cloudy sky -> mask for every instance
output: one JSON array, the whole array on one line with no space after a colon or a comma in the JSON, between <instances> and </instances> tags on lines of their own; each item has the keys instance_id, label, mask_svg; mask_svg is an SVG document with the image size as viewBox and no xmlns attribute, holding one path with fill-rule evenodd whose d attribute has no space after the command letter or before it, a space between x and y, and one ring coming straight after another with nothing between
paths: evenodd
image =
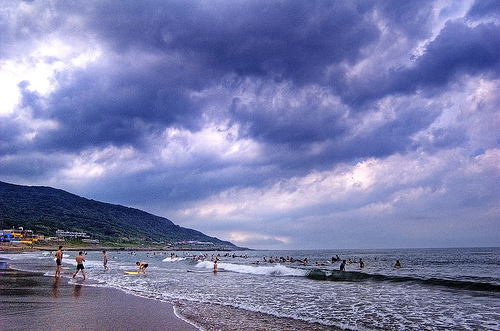
<instances>
[{"instance_id":1,"label":"cloudy sky","mask_svg":"<svg viewBox=\"0 0 500 331\"><path fill-rule=\"evenodd\" d=\"M378 1L288 1L274 0L146 1L3 1L0 10L0 180L14 184L52 186L95 200L138 208L241 246L270 249L496 246L500 244L500 103L499 92L500 52L500 0Z\"/></svg>"}]
</instances>

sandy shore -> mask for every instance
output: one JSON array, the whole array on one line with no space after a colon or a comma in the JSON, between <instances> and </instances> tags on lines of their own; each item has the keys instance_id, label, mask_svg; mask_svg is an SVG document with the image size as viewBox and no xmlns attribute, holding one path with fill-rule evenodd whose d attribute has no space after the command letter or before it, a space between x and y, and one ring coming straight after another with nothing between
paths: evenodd
<instances>
[{"instance_id":1,"label":"sandy shore","mask_svg":"<svg viewBox=\"0 0 500 331\"><path fill-rule=\"evenodd\" d=\"M116 289L98 287L94 286L68 284L69 278L57 279L34 273L19 272L14 270L0 270L0 329L4 331L11 330L85 330L151 330L194 331L199 329L177 317L171 304L152 299L143 298L128 294Z\"/></svg>"}]
</instances>

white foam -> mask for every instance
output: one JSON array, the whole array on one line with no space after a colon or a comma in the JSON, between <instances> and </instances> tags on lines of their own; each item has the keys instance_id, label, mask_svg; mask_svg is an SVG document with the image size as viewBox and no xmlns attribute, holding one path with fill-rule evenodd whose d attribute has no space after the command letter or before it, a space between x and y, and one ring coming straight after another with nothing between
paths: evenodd
<instances>
[{"instance_id":1,"label":"white foam","mask_svg":"<svg viewBox=\"0 0 500 331\"><path fill-rule=\"evenodd\" d=\"M219 262L218 264L218 268L223 270L228 271L239 273L261 275L284 276L292 276L303 277L307 275L308 271L303 269L292 268L277 264L269 266L255 266L236 264L231 263ZM197 263L196 267L199 268L212 269L214 263L209 261L205 261Z\"/></svg>"},{"instance_id":2,"label":"white foam","mask_svg":"<svg viewBox=\"0 0 500 331\"><path fill-rule=\"evenodd\" d=\"M176 262L184 260L186 260L186 258L182 257L176 257L174 258L168 257L164 259L161 261L166 262Z\"/></svg>"}]
</instances>

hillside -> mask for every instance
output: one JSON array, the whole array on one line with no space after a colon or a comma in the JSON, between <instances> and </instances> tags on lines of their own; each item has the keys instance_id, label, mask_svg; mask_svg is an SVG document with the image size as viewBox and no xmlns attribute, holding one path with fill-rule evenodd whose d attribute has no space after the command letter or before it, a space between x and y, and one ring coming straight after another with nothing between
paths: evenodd
<instances>
[{"instance_id":1,"label":"hillside","mask_svg":"<svg viewBox=\"0 0 500 331\"><path fill-rule=\"evenodd\" d=\"M95 201L80 197L62 190L46 187L14 185L0 181L0 229L8 229L21 226L40 234L53 237L58 229L69 231L85 232L93 238L102 241L137 243L147 243L158 242L173 243L181 241L189 241L212 242L217 248L232 249L238 249L238 247L229 242L210 237L198 231L178 226L168 219L150 214L137 209Z\"/></svg>"}]
</instances>

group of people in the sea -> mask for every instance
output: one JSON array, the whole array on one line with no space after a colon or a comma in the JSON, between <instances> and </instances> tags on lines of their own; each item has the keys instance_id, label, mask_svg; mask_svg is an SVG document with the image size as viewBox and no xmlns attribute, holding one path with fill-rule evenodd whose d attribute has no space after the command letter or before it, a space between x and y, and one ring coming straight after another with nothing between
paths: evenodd
<instances>
[{"instance_id":1,"label":"group of people in the sea","mask_svg":"<svg viewBox=\"0 0 500 331\"><path fill-rule=\"evenodd\" d=\"M309 265L309 260L307 257L302 259L288 256L285 257L281 256L272 256L268 257L264 256L261 260L253 261L252 264L257 265L263 263L267 263L271 264L276 263L298 263L304 265L304 266ZM195 255L188 254L184 256L189 256L192 260L203 261L209 260L214 262L214 271L217 272L217 262L221 260L222 257L227 258L248 258L248 254L241 255L237 255L234 253L226 253L222 256L219 254L215 254L209 255L208 253ZM358 261L354 261L350 258L347 260L342 260L337 253L337 255L331 258L331 262L327 260L327 263L317 261L313 264L316 266L328 266L334 264L339 261L341 261L339 269L345 271L346 265L354 264L358 264L361 269L365 267L365 263L361 257ZM401 268L402 266L399 260L397 260L394 267L397 268ZM176 253L171 253L171 258L174 259L179 257ZM377 257L375 257L375 261L377 261Z\"/></svg>"},{"instance_id":2,"label":"group of people in the sea","mask_svg":"<svg viewBox=\"0 0 500 331\"><path fill-rule=\"evenodd\" d=\"M305 266L309 263L308 258L298 259L288 256L286 258L282 256L270 257L268 258L265 256L260 260L251 263L257 265L261 263L299 263ZM331 258L331 262L327 263L316 261L314 265L319 266L325 266L334 264L339 261L341 261L339 268L340 271L345 271L346 265L349 264L358 264L361 269L365 267L365 263L360 257L358 261L353 261L350 257L348 260L339 258L339 254ZM74 279L80 270L85 281L86 276L83 262L85 262L84 254L81 250L76 258L77 265L76 270L73 274ZM59 249L55 252L56 264L55 278L61 277L61 270L63 254L62 250L63 246L59 246ZM193 260L204 261L209 259L209 253L204 253L206 254L192 255L188 254L184 256L190 256ZM210 257L210 261L214 262L213 272L217 272L218 268L217 264L221 257L221 254L212 254ZM138 261L136 264L138 268L138 273L145 273L149 264L143 261ZM108 268L108 256L105 250L103 250L103 266L106 271ZM239 255L227 253L223 256L226 258L247 258L247 255ZM402 266L401 262L397 260L393 268L401 268ZM173 259L178 258L177 253L171 253L170 257ZM152 257L148 252L147 257ZM135 251L130 254L134 255ZM152 256L156 255L155 251Z\"/></svg>"},{"instance_id":3,"label":"group of people in the sea","mask_svg":"<svg viewBox=\"0 0 500 331\"><path fill-rule=\"evenodd\" d=\"M358 264L361 269L365 268L365 261L361 258L357 261L353 261L350 257L348 260L342 259L337 255L331 258L331 262L327 260L327 263L317 261L313 264L316 266L328 266L334 264L339 261L341 261L339 269L345 272L346 265L354 264ZM303 258L303 259L291 257L287 256L288 257L277 257L279 256L273 257L272 256L268 258L264 256L261 261L255 261L251 264L270 263L299 263L305 266L309 264L308 258ZM397 260L394 267L397 268L402 268L401 261ZM377 260L377 258L374 259Z\"/></svg>"},{"instance_id":4,"label":"group of people in the sea","mask_svg":"<svg viewBox=\"0 0 500 331\"><path fill-rule=\"evenodd\" d=\"M356 263L359 264L360 269L365 267L365 262L360 257L359 261L354 261L350 258L349 257L348 261L344 259L341 263L339 268L341 271L345 271L345 268L347 264L352 264ZM332 257L332 262L330 263L334 264L336 262L341 260L339 256L337 254L336 257Z\"/></svg>"},{"instance_id":5,"label":"group of people in the sea","mask_svg":"<svg viewBox=\"0 0 500 331\"><path fill-rule=\"evenodd\" d=\"M292 257L287 256L286 258L281 256L281 257L276 256L276 257L271 256L268 258L264 256L261 261L254 261L253 264L266 263L288 263L286 262L293 263L299 263L305 265L307 265L309 262L308 258L301 259L297 259Z\"/></svg>"}]
</instances>

